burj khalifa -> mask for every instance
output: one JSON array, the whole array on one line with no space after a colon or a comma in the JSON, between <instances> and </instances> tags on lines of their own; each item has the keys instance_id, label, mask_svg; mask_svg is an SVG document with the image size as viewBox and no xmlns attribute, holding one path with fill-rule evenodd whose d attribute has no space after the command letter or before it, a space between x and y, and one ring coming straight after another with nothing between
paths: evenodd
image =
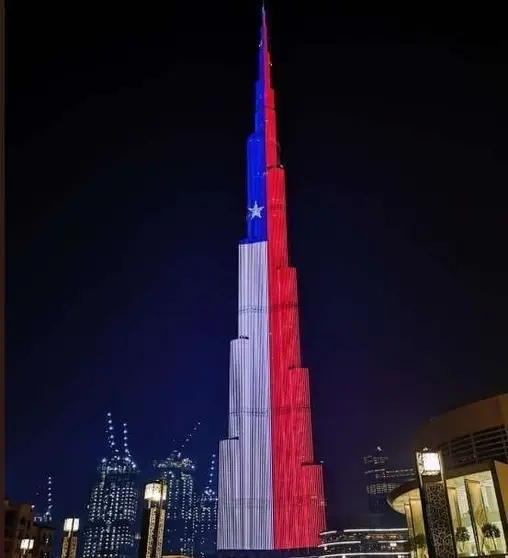
<instances>
[{"instance_id":1,"label":"burj khalifa","mask_svg":"<svg viewBox=\"0 0 508 558\"><path fill-rule=\"evenodd\" d=\"M259 551L303 549L318 546L318 533L325 529L325 507L322 468L314 459L308 369L302 366L300 346L297 275L288 258L285 187L285 172L279 160L274 93L271 84L271 64L268 46L266 16L263 8L259 60L259 73L256 87L255 128L247 143L247 237L239 244L239 286L238 337L231 342L230 355L229 412L228 438L220 442L219 461L218 526L218 550Z\"/></svg>"}]
</instances>

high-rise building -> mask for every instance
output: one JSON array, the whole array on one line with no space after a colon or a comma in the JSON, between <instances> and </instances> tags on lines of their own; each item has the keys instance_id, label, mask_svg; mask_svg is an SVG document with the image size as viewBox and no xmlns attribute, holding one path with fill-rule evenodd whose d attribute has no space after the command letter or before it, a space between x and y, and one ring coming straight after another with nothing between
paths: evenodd
<instances>
[{"instance_id":1,"label":"high-rise building","mask_svg":"<svg viewBox=\"0 0 508 558\"><path fill-rule=\"evenodd\" d=\"M263 8L259 63L259 76L256 86L255 132L248 138L247 207L247 236L239 245L239 289L238 336L230 344L230 381L228 438L220 442L219 459L218 522L218 550L225 551L291 550L318 547L319 533L325 529L325 507L322 468L314 459L308 370L302 366L300 350L299 319L296 270L289 263L287 240L285 185L285 172L279 159L274 94L271 84L271 66L265 14Z\"/></svg>"},{"instance_id":2,"label":"high-rise building","mask_svg":"<svg viewBox=\"0 0 508 558\"><path fill-rule=\"evenodd\" d=\"M397 487L416 478L414 468L408 468L388 469L388 458L379 445L374 453L363 458L365 469L366 490L368 501L368 508L371 515L371 522L375 524L392 526L400 519L393 512L387 501L388 494Z\"/></svg>"},{"instance_id":3,"label":"high-rise building","mask_svg":"<svg viewBox=\"0 0 508 558\"><path fill-rule=\"evenodd\" d=\"M8 500L4 500L4 546L2 556L5 558L52 558L53 554L54 528L48 524L40 525L35 522L34 510L34 506L30 504L16 504Z\"/></svg>"},{"instance_id":4,"label":"high-rise building","mask_svg":"<svg viewBox=\"0 0 508 558\"><path fill-rule=\"evenodd\" d=\"M136 554L135 541L135 535L138 515L139 489L139 470L132 458L128 447L127 432L127 425L123 424L123 452L116 445L111 413L108 413L108 428L107 432L110 450L108 457L103 458L98 468L99 478L92 490L88 506L88 520L84 535L83 558L131 558Z\"/></svg>"},{"instance_id":5,"label":"high-rise building","mask_svg":"<svg viewBox=\"0 0 508 558\"><path fill-rule=\"evenodd\" d=\"M144 492L144 508L142 514L142 525L138 558L161 558L163 547L164 529L166 513L167 493L167 484L165 480L148 483L145 487Z\"/></svg>"},{"instance_id":6,"label":"high-rise building","mask_svg":"<svg viewBox=\"0 0 508 558\"><path fill-rule=\"evenodd\" d=\"M65 518L63 528L64 534L62 544L61 558L77 558L78 538L79 525L80 523L79 518Z\"/></svg>"},{"instance_id":7,"label":"high-rise building","mask_svg":"<svg viewBox=\"0 0 508 558\"><path fill-rule=\"evenodd\" d=\"M217 477L216 472L216 457L215 454L212 458L208 473L206 485L202 493L197 502L196 509L196 522L195 526L196 532L196 555L201 558L205 558L214 555L216 550L217 530L217 498L216 481Z\"/></svg>"},{"instance_id":8,"label":"high-rise building","mask_svg":"<svg viewBox=\"0 0 508 558\"><path fill-rule=\"evenodd\" d=\"M174 450L168 458L153 462L158 475L166 481L168 489L167 511L164 544L164 554L177 554L193 556L195 543L195 510L196 498L195 477L196 467L194 461L183 455L179 450Z\"/></svg>"}]
</instances>

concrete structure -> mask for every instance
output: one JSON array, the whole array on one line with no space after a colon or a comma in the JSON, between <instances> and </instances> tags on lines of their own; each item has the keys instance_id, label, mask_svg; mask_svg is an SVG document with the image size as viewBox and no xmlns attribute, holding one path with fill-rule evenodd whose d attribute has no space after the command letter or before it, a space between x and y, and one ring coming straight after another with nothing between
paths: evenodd
<instances>
[{"instance_id":1,"label":"concrete structure","mask_svg":"<svg viewBox=\"0 0 508 558\"><path fill-rule=\"evenodd\" d=\"M4 503L4 547L2 556L5 558L52 558L52 552L54 533L54 528L48 525L40 525L35 522L34 517L34 507L30 504L16 504L6 499Z\"/></svg>"},{"instance_id":2,"label":"concrete structure","mask_svg":"<svg viewBox=\"0 0 508 558\"><path fill-rule=\"evenodd\" d=\"M498 555L505 556L507 552L508 526L508 395L504 394L458 408L430 421L419 430L418 439L421 449L415 453L416 460L417 480L403 485L392 491L388 498L390 506L406 518L412 552L415 557L428 553L429 558L455 558L463 556Z\"/></svg>"},{"instance_id":3,"label":"concrete structure","mask_svg":"<svg viewBox=\"0 0 508 558\"><path fill-rule=\"evenodd\" d=\"M508 463L508 393L500 395L459 407L430 420L421 427L416 437L415 447L420 448L428 447L441 453L445 466L449 469L460 467L464 465L486 461L495 460Z\"/></svg>"}]
</instances>

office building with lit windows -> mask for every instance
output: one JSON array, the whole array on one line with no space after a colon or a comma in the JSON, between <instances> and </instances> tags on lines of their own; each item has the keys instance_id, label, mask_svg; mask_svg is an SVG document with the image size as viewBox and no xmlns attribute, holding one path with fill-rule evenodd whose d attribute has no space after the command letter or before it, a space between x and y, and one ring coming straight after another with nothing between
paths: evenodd
<instances>
[{"instance_id":1,"label":"office building with lit windows","mask_svg":"<svg viewBox=\"0 0 508 558\"><path fill-rule=\"evenodd\" d=\"M53 558L54 527L47 524L38 524L35 520L35 510L33 505L29 504L18 504L14 503L9 500L4 500L4 546L2 556L5 558L21 558L25 557L36 558Z\"/></svg>"},{"instance_id":2,"label":"office building with lit windows","mask_svg":"<svg viewBox=\"0 0 508 558\"><path fill-rule=\"evenodd\" d=\"M379 527L395 527L401 521L399 516L394 514L387 501L387 497L390 492L399 486L415 479L415 472L413 468L400 468L392 469L388 468L388 458L378 445L374 453L363 458L365 470L366 491L368 500L369 519L372 526Z\"/></svg>"},{"instance_id":3,"label":"office building with lit windows","mask_svg":"<svg viewBox=\"0 0 508 558\"><path fill-rule=\"evenodd\" d=\"M196 496L196 466L193 460L185 456L179 451L175 450L167 458L155 461L154 465L158 476L166 481L168 490L166 524L164 542L164 554L193 556L195 548Z\"/></svg>"},{"instance_id":4,"label":"office building with lit windows","mask_svg":"<svg viewBox=\"0 0 508 558\"><path fill-rule=\"evenodd\" d=\"M123 424L123 447L121 451L116 444L111 415L108 413L108 437L110 452L108 457L103 458L98 468L99 479L92 489L89 501L87 524L83 539L83 558L133 558L136 553L136 543L135 539L138 516L138 504L140 497L139 484L139 470L130 453L127 442L127 426Z\"/></svg>"}]
</instances>

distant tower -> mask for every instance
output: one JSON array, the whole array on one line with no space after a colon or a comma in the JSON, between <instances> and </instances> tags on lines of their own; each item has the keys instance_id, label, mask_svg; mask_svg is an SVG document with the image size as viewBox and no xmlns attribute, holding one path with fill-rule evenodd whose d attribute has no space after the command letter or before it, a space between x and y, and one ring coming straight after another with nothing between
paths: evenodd
<instances>
[{"instance_id":1,"label":"distant tower","mask_svg":"<svg viewBox=\"0 0 508 558\"><path fill-rule=\"evenodd\" d=\"M167 484L165 480L159 480L145 485L144 494L144 508L142 514L142 523L140 543L138 558L161 558L163 547L164 528L166 512L167 494Z\"/></svg>"},{"instance_id":2,"label":"distant tower","mask_svg":"<svg viewBox=\"0 0 508 558\"><path fill-rule=\"evenodd\" d=\"M366 487L368 502L368 509L371 514L378 514L383 513L388 509L388 505L386 501L386 496L388 492L386 481L386 469L388 458L383 452L382 448L378 446L373 454L364 457L365 475Z\"/></svg>"},{"instance_id":3,"label":"distant tower","mask_svg":"<svg viewBox=\"0 0 508 558\"><path fill-rule=\"evenodd\" d=\"M44 487L37 494L37 502L35 506L35 514L34 519L35 523L42 525L47 525L52 523L53 506L52 487L52 477L48 476Z\"/></svg>"},{"instance_id":4,"label":"distant tower","mask_svg":"<svg viewBox=\"0 0 508 558\"><path fill-rule=\"evenodd\" d=\"M84 536L84 543L83 558L133 558L135 551L135 533L137 524L139 493L139 471L129 452L127 425L123 424L123 452L117 447L111 413L108 413L108 427L107 432L110 451L108 457L103 458L98 468L99 479L92 490L88 506L88 522Z\"/></svg>"},{"instance_id":5,"label":"distant tower","mask_svg":"<svg viewBox=\"0 0 508 558\"><path fill-rule=\"evenodd\" d=\"M216 550L217 524L217 479L216 456L213 455L209 469L208 476L205 488L197 503L196 510L196 533L197 537L196 544L197 555L201 558L205 558L215 554Z\"/></svg>"},{"instance_id":6,"label":"distant tower","mask_svg":"<svg viewBox=\"0 0 508 558\"><path fill-rule=\"evenodd\" d=\"M400 520L400 514L394 513L387 501L387 495L394 489L402 484L415 480L415 472L413 468L408 468L388 469L388 458L379 445L374 453L363 458L365 470L366 489L368 501L368 507L372 526L385 528L396 526Z\"/></svg>"},{"instance_id":7,"label":"distant tower","mask_svg":"<svg viewBox=\"0 0 508 558\"><path fill-rule=\"evenodd\" d=\"M168 491L166 524L164 544L164 554L175 554L193 556L194 550L195 508L195 479L196 467L194 461L183 455L179 450L174 450L167 459L158 460L153 463L158 473L166 482Z\"/></svg>"},{"instance_id":8,"label":"distant tower","mask_svg":"<svg viewBox=\"0 0 508 558\"><path fill-rule=\"evenodd\" d=\"M165 554L193 556L195 547L196 509L196 467L195 462L184 454L187 445L199 429L201 423L197 422L191 432L187 435L182 443L178 444L174 439L175 445L180 448L173 451L168 458L153 461L158 476L166 481L168 488L166 523L163 549Z\"/></svg>"}]
</instances>

